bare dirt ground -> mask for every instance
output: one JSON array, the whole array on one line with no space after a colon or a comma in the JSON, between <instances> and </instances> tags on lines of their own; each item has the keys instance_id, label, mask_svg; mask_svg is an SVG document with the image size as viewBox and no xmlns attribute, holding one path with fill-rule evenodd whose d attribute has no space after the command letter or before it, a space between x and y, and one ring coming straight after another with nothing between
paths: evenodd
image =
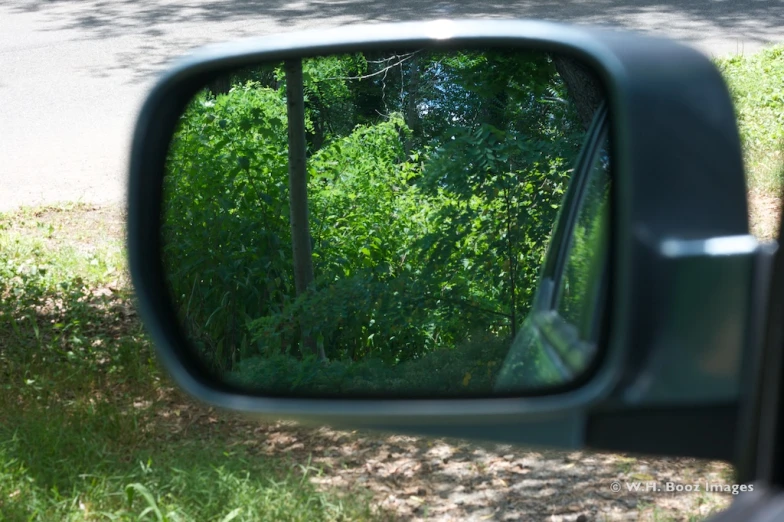
<instances>
[{"instance_id":1,"label":"bare dirt ground","mask_svg":"<svg viewBox=\"0 0 784 522\"><path fill-rule=\"evenodd\" d=\"M767 194L759 192L750 192L748 196L749 206L749 218L751 231L759 240L770 240L774 239L778 236L780 221L782 200L782 196L777 194Z\"/></svg>"},{"instance_id":2,"label":"bare dirt ground","mask_svg":"<svg viewBox=\"0 0 784 522\"><path fill-rule=\"evenodd\" d=\"M304 427L292 422L258 422L195 404L170 388L166 400L169 406L157 409L175 443L178 434L198 429L211 438L224 433L230 449L246 456L264 454L288 459L293 467L313 469L310 480L322 488L346 495L370 493L379 519L415 521L510 520L561 521L680 520L699 520L726 507L734 497L731 493L706 491L706 485L732 485L732 467L725 463L681 458L660 458L579 451L568 452L474 443L465 441ZM668 482L683 488L699 486L700 491L666 492Z\"/></svg>"}]
</instances>

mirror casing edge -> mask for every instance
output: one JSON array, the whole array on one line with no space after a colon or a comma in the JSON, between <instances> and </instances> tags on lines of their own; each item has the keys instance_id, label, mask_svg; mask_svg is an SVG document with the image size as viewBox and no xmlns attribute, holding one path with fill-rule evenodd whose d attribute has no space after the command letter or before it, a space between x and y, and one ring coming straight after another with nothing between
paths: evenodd
<instances>
[{"instance_id":1,"label":"mirror casing edge","mask_svg":"<svg viewBox=\"0 0 784 522\"><path fill-rule=\"evenodd\" d=\"M540 424L546 434L564 430L569 436L551 440L560 447L603 446L587 427L592 411L625 412L640 408L646 397L625 398L624 391L645 371L645 362L658 347L637 343L646 320L654 326L667 318L646 296L652 291L642 272L661 266L664 260L651 255L647 243L682 237L695 240L748 235L743 170L734 112L723 80L708 59L694 50L671 41L619 32L534 21L470 21L448 21L449 38L434 32L432 22L363 26L350 31L344 28L264 38L210 48L183 61L161 79L143 105L134 133L130 165L128 212L128 240L130 268L142 315L166 368L184 389L198 398L218 406L241 411L388 429L405 428L411 432L463 436L477 435L472 424L495 420L499 426L508 425L508 442L536 443L520 426ZM165 289L159 242L150 231L158 230L161 206L161 183L168 139L185 104L217 71L261 60L398 45L444 46L464 43L513 46L556 51L572 55L592 65L605 85L610 101L615 188L612 207L612 262L617 269L610 302L610 327L604 359L590 379L556 394L516 398L421 400L334 400L278 399L237 395L209 380L187 349ZM710 171L712 190L699 194L687 189L693 175ZM694 406L685 389L686 401L676 396L645 406L661 410ZM660 137L677 120L683 128L683 139L667 141L667 148L657 147ZM738 401L706 397L696 405L736 408ZM749 321L743 303L726 303L734 315ZM714 457L731 459L733 449L724 446ZM691 455L702 450L685 443L679 454ZM675 207L665 220L659 215L663 205ZM670 193L658 189L653 183L670 183ZM756 252L734 252L739 257L753 257ZM488 440L494 434L478 434Z\"/></svg>"}]
</instances>

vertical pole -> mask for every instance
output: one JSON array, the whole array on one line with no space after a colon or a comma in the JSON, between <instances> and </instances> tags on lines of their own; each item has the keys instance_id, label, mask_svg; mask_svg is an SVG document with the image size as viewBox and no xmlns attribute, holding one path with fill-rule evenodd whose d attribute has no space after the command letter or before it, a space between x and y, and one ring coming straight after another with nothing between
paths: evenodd
<instances>
[{"instance_id":1,"label":"vertical pole","mask_svg":"<svg viewBox=\"0 0 784 522\"><path fill-rule=\"evenodd\" d=\"M301 60L285 60L288 130L289 190L292 245L296 294L299 296L308 291L314 280L308 211L304 98L302 64ZM303 345L321 360L326 360L323 348L319 347L310 333L308 326L301 323Z\"/></svg>"}]
</instances>

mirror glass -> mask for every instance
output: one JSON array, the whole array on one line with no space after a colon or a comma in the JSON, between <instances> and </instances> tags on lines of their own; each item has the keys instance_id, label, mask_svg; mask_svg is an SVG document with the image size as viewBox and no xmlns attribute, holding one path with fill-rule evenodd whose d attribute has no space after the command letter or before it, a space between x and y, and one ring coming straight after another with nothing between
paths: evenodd
<instances>
[{"instance_id":1,"label":"mirror glass","mask_svg":"<svg viewBox=\"0 0 784 522\"><path fill-rule=\"evenodd\" d=\"M216 75L188 104L173 135L167 156L161 231L164 269L172 300L194 353L217 378L249 392L279 396L336 397L455 397L524 394L567 383L581 375L595 358L605 294L610 180L604 92L593 70L571 57L517 48L438 49L377 50L262 63Z\"/></svg>"}]
</instances>

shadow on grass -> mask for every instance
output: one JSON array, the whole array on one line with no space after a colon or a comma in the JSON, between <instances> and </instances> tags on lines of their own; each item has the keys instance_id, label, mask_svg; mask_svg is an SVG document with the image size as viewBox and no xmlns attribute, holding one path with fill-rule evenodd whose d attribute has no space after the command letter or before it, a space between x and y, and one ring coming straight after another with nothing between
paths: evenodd
<instances>
[{"instance_id":1,"label":"shadow on grass","mask_svg":"<svg viewBox=\"0 0 784 522\"><path fill-rule=\"evenodd\" d=\"M147 508L162 520L178 516L186 520L215 520L234 513L236 520L308 520L367 519L371 516L368 502L340 500L331 493L319 493L308 479L316 469L278 456L246 458L245 454L228 447L229 426L209 409L190 405L175 391L156 366L151 347L136 316L128 289L89 284L76 276L54 283L47 273L46 261L35 267L13 259L0 266L0 413L0 519L91 520L97 516L138 519Z\"/></svg>"},{"instance_id":2,"label":"shadow on grass","mask_svg":"<svg viewBox=\"0 0 784 522\"><path fill-rule=\"evenodd\" d=\"M115 420L121 414L114 407L98 407L95 411L64 414L60 411L27 410L23 418L16 420L11 437L0 429L0 515L9 520L31 519L62 520L82 513L85 519L93 519L87 514L110 513L115 516L141 517L144 510L152 508L164 514L166 520L176 514L187 520L217 520L236 510L239 520L337 520L342 516L357 519L371 518L367 506L347 506L331 495L318 493L308 479L317 470L306 465L298 466L277 457L247 458L225 447L217 437L192 435L178 440L151 440L139 447L123 444L137 442L139 437L121 432L134 429L130 416L124 421Z\"/></svg>"}]
</instances>

